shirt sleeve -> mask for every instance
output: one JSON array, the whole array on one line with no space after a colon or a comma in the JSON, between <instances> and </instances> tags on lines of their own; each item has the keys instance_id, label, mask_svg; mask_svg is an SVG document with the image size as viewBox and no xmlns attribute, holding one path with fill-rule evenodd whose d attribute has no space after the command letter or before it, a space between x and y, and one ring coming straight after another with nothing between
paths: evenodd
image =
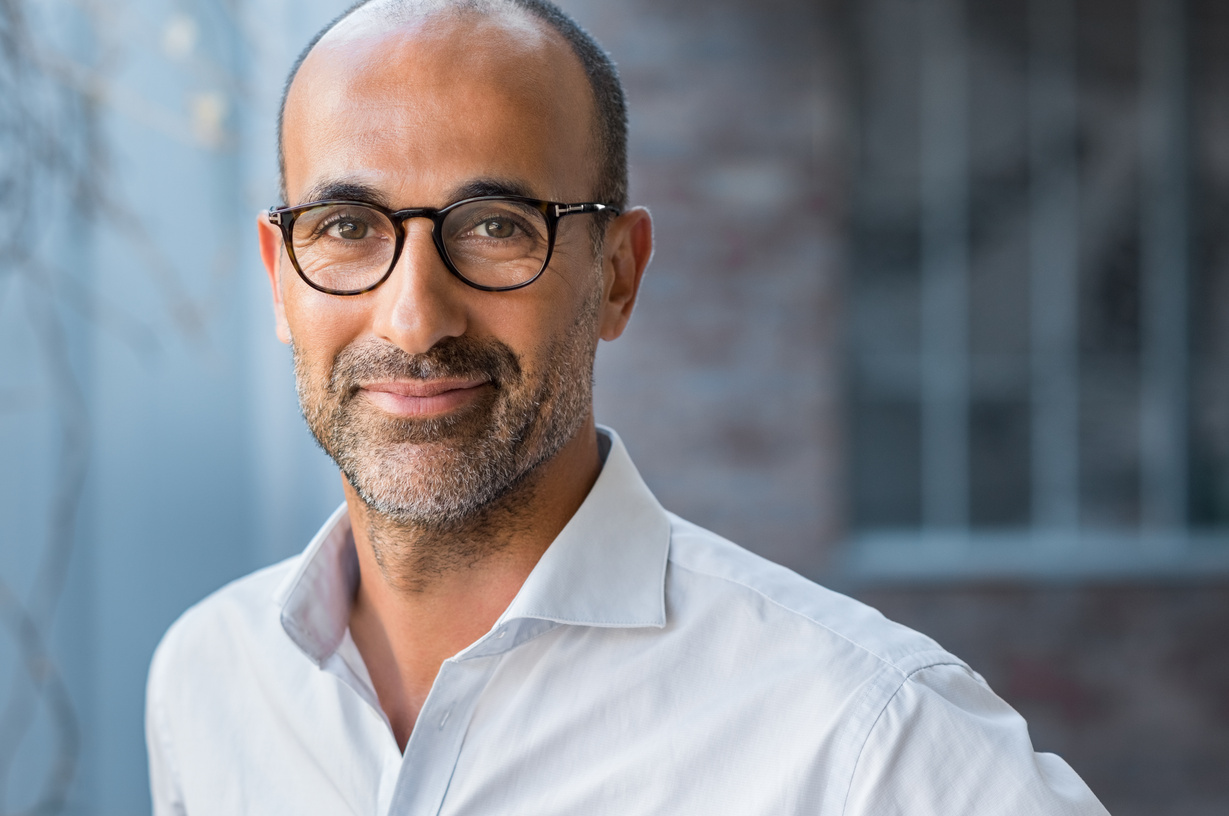
<instances>
[{"instance_id":1,"label":"shirt sleeve","mask_svg":"<svg viewBox=\"0 0 1229 816\"><path fill-rule=\"evenodd\" d=\"M184 804L165 716L165 680L163 676L163 651L161 647L155 654L147 681L145 725L153 816L186 816L187 810Z\"/></svg>"},{"instance_id":2,"label":"shirt sleeve","mask_svg":"<svg viewBox=\"0 0 1229 816\"><path fill-rule=\"evenodd\" d=\"M905 678L872 727L855 766L844 813L848 816L1109 816L1106 810L1070 766L1053 754L1034 752L1024 719L991 691L981 678L962 665L924 667Z\"/></svg>"}]
</instances>

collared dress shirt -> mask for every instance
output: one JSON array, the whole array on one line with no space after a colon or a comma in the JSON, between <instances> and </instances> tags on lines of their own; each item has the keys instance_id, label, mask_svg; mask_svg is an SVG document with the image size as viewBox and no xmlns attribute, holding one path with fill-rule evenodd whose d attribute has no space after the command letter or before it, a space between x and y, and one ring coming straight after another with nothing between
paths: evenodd
<instances>
[{"instance_id":1,"label":"collared dress shirt","mask_svg":"<svg viewBox=\"0 0 1229 816\"><path fill-rule=\"evenodd\" d=\"M230 584L185 613L166 634L153 659L147 693L147 735L155 815L238 816L242 814L460 816L790 816L801 813L828 816L1058 816L1106 812L1073 770L1055 755L1034 752L1023 720L962 662L925 637L663 510L641 480L618 437L603 428L604 466L587 499L540 560L514 600L486 635L443 663L402 754L347 626L359 570L345 508L338 510L302 554Z\"/></svg>"}]
</instances>

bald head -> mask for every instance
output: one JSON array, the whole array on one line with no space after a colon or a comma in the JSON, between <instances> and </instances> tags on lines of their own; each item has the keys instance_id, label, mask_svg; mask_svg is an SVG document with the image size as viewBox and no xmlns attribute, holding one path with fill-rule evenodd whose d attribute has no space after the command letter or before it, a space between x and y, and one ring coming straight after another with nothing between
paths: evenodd
<instances>
[{"instance_id":1,"label":"bald head","mask_svg":"<svg viewBox=\"0 0 1229 816\"><path fill-rule=\"evenodd\" d=\"M401 38L417 40L451 36L458 54L467 54L469 42L478 42L496 32L504 42L506 57L524 56L526 66L533 62L532 56L553 48L565 48L571 63L564 70L582 78L587 88L588 127L595 181L592 195L595 200L622 208L627 204L627 117L624 94L612 61L596 42L568 16L547 0L362 0L319 32L310 42L292 68L284 90L278 122L279 166L282 198L288 202L286 154L287 127L295 124L286 112L302 68L316 50L362 44L390 48ZM377 52L368 62L373 77L379 74L381 61ZM540 87L549 88L562 77L571 80L564 72ZM447 64L441 64L441 71L451 70ZM436 48L442 55L448 49Z\"/></svg>"}]
</instances>

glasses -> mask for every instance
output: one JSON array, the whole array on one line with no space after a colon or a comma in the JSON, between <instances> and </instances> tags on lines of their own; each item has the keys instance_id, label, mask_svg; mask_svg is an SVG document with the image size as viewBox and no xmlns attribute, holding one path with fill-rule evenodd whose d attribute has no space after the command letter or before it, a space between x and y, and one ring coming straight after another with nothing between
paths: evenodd
<instances>
[{"instance_id":1,"label":"glasses","mask_svg":"<svg viewBox=\"0 0 1229 816\"><path fill-rule=\"evenodd\" d=\"M372 204L340 200L325 200L292 207L269 208L268 219L281 228L289 258L301 278L310 286L329 295L359 295L377 287L389 277L403 249L406 233L403 223L412 218L427 218L433 223L432 238L439 255L450 272L469 286L486 291L505 291L527 286L540 276L551 259L559 219L568 215L588 213L620 214L618 209L601 203L564 204L516 196L482 196L459 201L440 209L423 207L394 211Z\"/></svg>"}]
</instances>

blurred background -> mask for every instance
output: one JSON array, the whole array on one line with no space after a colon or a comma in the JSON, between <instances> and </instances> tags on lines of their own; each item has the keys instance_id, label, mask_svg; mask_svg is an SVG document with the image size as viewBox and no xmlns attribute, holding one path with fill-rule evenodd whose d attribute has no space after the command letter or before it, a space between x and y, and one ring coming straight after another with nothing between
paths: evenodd
<instances>
[{"instance_id":1,"label":"blurred background","mask_svg":"<svg viewBox=\"0 0 1229 816\"><path fill-rule=\"evenodd\" d=\"M930 634L965 659L1028 718L1036 748L1064 755L1116 816L1229 813L1229 229L1229 6L1219 0L622 0L561 0L617 58L631 102L632 199L653 209L659 247L628 335L598 353L597 418L617 429L666 507ZM333 0L0 0L0 814L136 814L148 812L142 723L145 668L159 636L181 611L230 579L299 551L341 498L336 472L313 445L296 410L288 351L276 341L252 221L277 198L274 117L283 78L299 48L347 3Z\"/></svg>"}]
</instances>

